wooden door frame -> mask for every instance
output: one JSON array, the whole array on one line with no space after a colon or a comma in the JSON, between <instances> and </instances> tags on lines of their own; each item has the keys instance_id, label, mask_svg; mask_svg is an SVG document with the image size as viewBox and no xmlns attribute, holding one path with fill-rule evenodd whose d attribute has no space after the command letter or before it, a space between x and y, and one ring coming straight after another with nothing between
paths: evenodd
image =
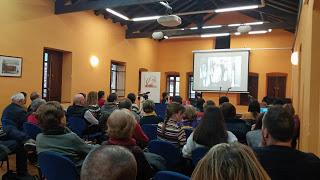
<instances>
[{"instance_id":1,"label":"wooden door frame","mask_svg":"<svg viewBox=\"0 0 320 180\"><path fill-rule=\"evenodd\" d=\"M285 89L285 96L286 98L287 82L288 78L286 77L288 77L288 73L276 72L272 72L270 73L266 73L266 81L265 96L269 95L268 94L268 77L284 77L286 78Z\"/></svg>"}]
</instances>

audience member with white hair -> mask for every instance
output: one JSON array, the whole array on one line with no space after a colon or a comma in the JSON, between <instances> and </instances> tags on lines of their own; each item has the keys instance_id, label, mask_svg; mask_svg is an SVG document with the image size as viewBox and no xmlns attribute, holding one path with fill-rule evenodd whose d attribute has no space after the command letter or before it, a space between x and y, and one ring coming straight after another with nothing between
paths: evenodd
<instances>
[{"instance_id":1,"label":"audience member with white hair","mask_svg":"<svg viewBox=\"0 0 320 180\"><path fill-rule=\"evenodd\" d=\"M12 142L10 146L7 146L11 151L16 153L16 161L17 175L21 177L26 177L30 176L27 170L27 157L24 148L25 145L35 145L35 141L29 138L27 134L23 132L23 123L26 122L26 117L27 113L24 109L25 100L25 96L21 93L17 93L11 97L11 102L3 111L1 119L3 128L6 134L6 136L2 138L1 144L5 146L9 144L3 143L4 142Z\"/></svg>"}]
</instances>

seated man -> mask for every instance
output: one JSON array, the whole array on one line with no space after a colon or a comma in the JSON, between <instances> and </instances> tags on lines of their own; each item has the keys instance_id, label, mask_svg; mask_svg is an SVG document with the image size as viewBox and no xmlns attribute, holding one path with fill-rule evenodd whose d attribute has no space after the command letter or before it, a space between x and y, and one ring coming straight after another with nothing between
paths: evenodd
<instances>
[{"instance_id":1,"label":"seated man","mask_svg":"<svg viewBox=\"0 0 320 180\"><path fill-rule=\"evenodd\" d=\"M262 123L262 146L265 147L256 148L254 149L259 160L264 168L270 176L272 180L293 179L305 179L312 180L319 179L320 175L320 159L314 155L302 152L295 149L291 147L291 141L293 136L294 130L294 123L288 112L284 108L280 106L275 106L270 108L266 115L264 117Z\"/></svg>"},{"instance_id":2,"label":"seated man","mask_svg":"<svg viewBox=\"0 0 320 180\"><path fill-rule=\"evenodd\" d=\"M31 104L29 105L27 111L30 112L31 110L31 105L34 100L41 98L41 96L36 92L32 92L30 95Z\"/></svg>"},{"instance_id":3,"label":"seated man","mask_svg":"<svg viewBox=\"0 0 320 180\"><path fill-rule=\"evenodd\" d=\"M11 104L6 107L3 111L1 121L2 121L2 125L6 134L8 139L18 141L18 143L29 143L34 144L35 142L31 140L27 134L23 132L23 123L27 121L26 117L27 113L24 109L25 100L25 96L21 93L19 93L12 96L11 99L12 100Z\"/></svg>"},{"instance_id":4,"label":"seated man","mask_svg":"<svg viewBox=\"0 0 320 180\"><path fill-rule=\"evenodd\" d=\"M98 148L92 151L86 158L83 164L81 171L81 180L89 180L93 179L98 180L102 180L106 179L113 180L119 180L123 179L130 180L135 180L137 175L137 164L135 158L131 152L125 148L120 146L110 145L106 145Z\"/></svg>"},{"instance_id":5,"label":"seated man","mask_svg":"<svg viewBox=\"0 0 320 180\"><path fill-rule=\"evenodd\" d=\"M98 124L99 126L99 122L93 115L89 110L89 109L85 107L85 99L83 95L81 94L77 94L76 96L75 94L73 101L73 105L69 106L67 110L67 117L77 117L85 119L88 125L87 132L87 133L91 133L99 131Z\"/></svg>"},{"instance_id":6,"label":"seated man","mask_svg":"<svg viewBox=\"0 0 320 180\"><path fill-rule=\"evenodd\" d=\"M223 114L226 125L228 131L230 131L237 137L239 142L245 144L246 142L246 135L249 130L250 132L251 127L248 123L243 120L236 118L236 109L231 103L227 102L226 102L222 104L221 104L220 108Z\"/></svg>"}]
</instances>

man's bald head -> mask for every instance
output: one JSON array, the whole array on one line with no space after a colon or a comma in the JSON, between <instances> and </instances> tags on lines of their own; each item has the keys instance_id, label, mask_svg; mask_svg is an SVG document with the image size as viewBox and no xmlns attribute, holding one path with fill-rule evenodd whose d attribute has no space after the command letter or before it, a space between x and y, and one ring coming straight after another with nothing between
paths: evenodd
<instances>
[{"instance_id":1,"label":"man's bald head","mask_svg":"<svg viewBox=\"0 0 320 180\"><path fill-rule=\"evenodd\" d=\"M120 146L110 145L103 145L89 153L84 162L81 169L81 180L102 180L106 179L111 180L124 180L122 179L131 180L135 180L137 173L137 164L135 158L131 152L125 148Z\"/></svg>"},{"instance_id":2,"label":"man's bald head","mask_svg":"<svg viewBox=\"0 0 320 180\"><path fill-rule=\"evenodd\" d=\"M83 95L81 94L76 94L73 99L73 104L81 106L84 106L85 104L85 99Z\"/></svg>"}]
</instances>

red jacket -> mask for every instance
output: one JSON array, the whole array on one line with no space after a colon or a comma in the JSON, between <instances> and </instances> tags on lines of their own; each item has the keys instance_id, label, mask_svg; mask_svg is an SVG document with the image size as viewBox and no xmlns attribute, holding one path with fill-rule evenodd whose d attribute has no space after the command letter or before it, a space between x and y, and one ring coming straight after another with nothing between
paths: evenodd
<instances>
[{"instance_id":1,"label":"red jacket","mask_svg":"<svg viewBox=\"0 0 320 180\"><path fill-rule=\"evenodd\" d=\"M150 140L149 139L147 135L146 135L139 124L140 123L136 123L135 129L134 130L133 137L138 141L146 143Z\"/></svg>"}]
</instances>

